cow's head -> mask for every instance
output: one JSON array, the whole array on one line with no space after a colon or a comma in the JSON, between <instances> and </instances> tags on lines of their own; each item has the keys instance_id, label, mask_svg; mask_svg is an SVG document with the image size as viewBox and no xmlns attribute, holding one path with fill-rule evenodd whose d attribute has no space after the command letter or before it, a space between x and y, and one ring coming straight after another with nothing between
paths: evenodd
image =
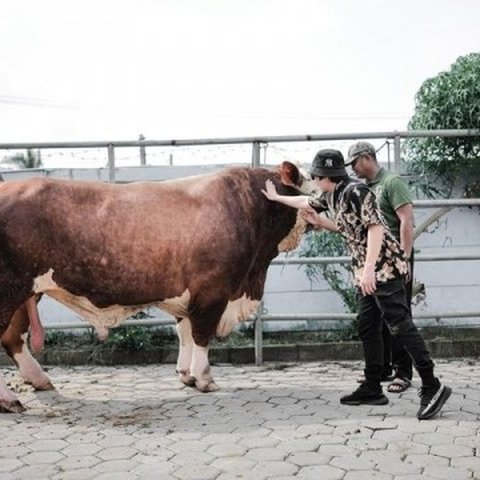
<instances>
[{"instance_id":1,"label":"cow's head","mask_svg":"<svg viewBox=\"0 0 480 480\"><path fill-rule=\"evenodd\" d=\"M315 186L310 174L300 166L288 161L284 161L278 168L281 183L286 186L294 188L299 194L309 195L315 191ZM298 211L296 223L293 228L286 237L282 240L278 246L279 252L291 251L299 245L301 237L307 229L308 225Z\"/></svg>"}]
</instances>

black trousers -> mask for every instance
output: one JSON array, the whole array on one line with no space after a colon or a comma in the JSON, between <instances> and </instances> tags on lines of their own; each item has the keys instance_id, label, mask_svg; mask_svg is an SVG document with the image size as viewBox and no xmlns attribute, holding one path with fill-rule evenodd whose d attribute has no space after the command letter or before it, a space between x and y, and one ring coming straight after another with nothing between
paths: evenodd
<instances>
[{"instance_id":1,"label":"black trousers","mask_svg":"<svg viewBox=\"0 0 480 480\"><path fill-rule=\"evenodd\" d=\"M365 364L365 374L367 381L374 383L380 382L384 358L384 352L382 334L383 323L386 323L392 336L399 345L407 351L424 384L433 384L433 373L434 365L423 338L412 321L405 283L403 278L377 284L377 291L372 295L363 296L359 291L358 300L358 312L357 317L358 333L363 345Z\"/></svg>"},{"instance_id":2,"label":"black trousers","mask_svg":"<svg viewBox=\"0 0 480 480\"><path fill-rule=\"evenodd\" d=\"M412 361L408 353L401 343L396 338L391 335L388 325L384 321L382 328L382 335L384 346L384 355L382 377L389 377L393 372L395 376L411 380L413 375ZM411 306L413 282L414 254L412 249L410 260L410 279L406 284L407 302L411 315Z\"/></svg>"}]
</instances>

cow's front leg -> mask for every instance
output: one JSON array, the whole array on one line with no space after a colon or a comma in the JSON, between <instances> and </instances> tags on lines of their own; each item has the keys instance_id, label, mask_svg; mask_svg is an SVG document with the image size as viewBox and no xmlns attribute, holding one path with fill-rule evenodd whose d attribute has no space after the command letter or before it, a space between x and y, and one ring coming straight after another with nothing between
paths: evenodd
<instances>
[{"instance_id":1,"label":"cow's front leg","mask_svg":"<svg viewBox=\"0 0 480 480\"><path fill-rule=\"evenodd\" d=\"M218 390L219 388L213 379L208 358L208 346L203 347L194 343L193 346L192 358L190 370L195 380L195 386L202 392L210 392Z\"/></svg>"},{"instance_id":2,"label":"cow's front leg","mask_svg":"<svg viewBox=\"0 0 480 480\"><path fill-rule=\"evenodd\" d=\"M190 368L192 360L193 342L191 324L188 318L178 319L176 328L179 339L179 350L176 370L179 376L181 382L188 386L195 386L195 379L191 373Z\"/></svg>"}]
</instances>

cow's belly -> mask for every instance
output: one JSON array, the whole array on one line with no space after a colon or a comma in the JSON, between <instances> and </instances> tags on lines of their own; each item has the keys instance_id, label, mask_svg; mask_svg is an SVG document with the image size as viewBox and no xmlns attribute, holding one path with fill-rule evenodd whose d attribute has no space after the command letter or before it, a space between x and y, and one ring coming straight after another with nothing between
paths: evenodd
<instances>
[{"instance_id":1,"label":"cow's belly","mask_svg":"<svg viewBox=\"0 0 480 480\"><path fill-rule=\"evenodd\" d=\"M216 333L218 336L223 337L229 334L237 324L248 319L253 314L257 311L260 301L249 299L245 293L242 297L234 301L228 302L227 306L222 316L217 328Z\"/></svg>"},{"instance_id":2,"label":"cow's belly","mask_svg":"<svg viewBox=\"0 0 480 480\"><path fill-rule=\"evenodd\" d=\"M176 317L186 317L190 298L190 293L187 288L180 296L149 303L129 306L119 305L113 305L101 308L97 307L87 298L83 296L77 296L60 287L52 278L53 270L51 269L45 274L34 279L33 289L35 293L44 293L58 301L78 314L94 326L98 334L101 339L106 339L108 335L108 330L117 326L125 319L151 306L159 308Z\"/></svg>"}]
</instances>

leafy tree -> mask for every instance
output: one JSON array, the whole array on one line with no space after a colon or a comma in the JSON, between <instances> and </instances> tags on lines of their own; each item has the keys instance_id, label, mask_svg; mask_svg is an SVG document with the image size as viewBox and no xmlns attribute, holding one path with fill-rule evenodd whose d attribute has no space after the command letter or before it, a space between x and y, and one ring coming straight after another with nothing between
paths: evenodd
<instances>
[{"instance_id":1,"label":"leafy tree","mask_svg":"<svg viewBox=\"0 0 480 480\"><path fill-rule=\"evenodd\" d=\"M415 96L415 112L409 123L410 130L428 129L480 129L480 53L472 53L458 58L448 71L442 72L424 82ZM405 142L405 158L407 162L407 169L419 179L424 181L415 184L428 194L434 193L447 198L454 192L470 196L480 196L480 137L435 138L411 138ZM432 187L434 181L438 188Z\"/></svg>"},{"instance_id":2,"label":"leafy tree","mask_svg":"<svg viewBox=\"0 0 480 480\"><path fill-rule=\"evenodd\" d=\"M43 165L41 157L40 151L35 152L31 149L28 149L25 154L23 153L16 154L6 159L5 163L13 164L17 166L22 169L26 169L41 168Z\"/></svg>"}]
</instances>

